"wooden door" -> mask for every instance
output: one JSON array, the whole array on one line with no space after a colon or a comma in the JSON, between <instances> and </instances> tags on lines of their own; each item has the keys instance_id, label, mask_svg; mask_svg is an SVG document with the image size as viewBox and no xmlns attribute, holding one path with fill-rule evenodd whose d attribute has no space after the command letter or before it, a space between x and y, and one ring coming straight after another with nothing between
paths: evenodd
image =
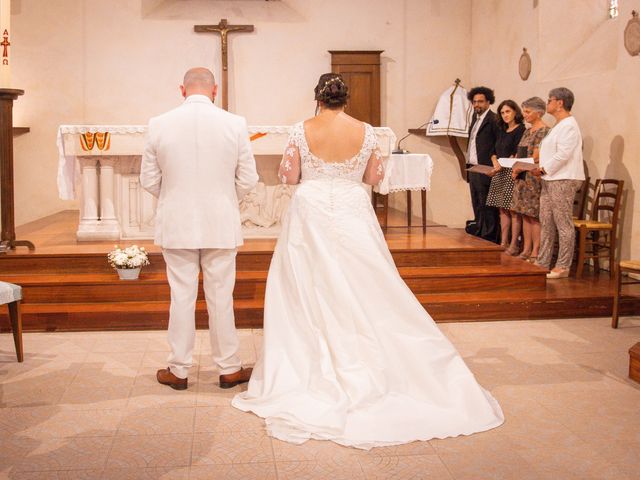
<instances>
[{"instance_id":1,"label":"wooden door","mask_svg":"<svg viewBox=\"0 0 640 480\"><path fill-rule=\"evenodd\" d=\"M373 126L381 126L380 65L380 54L384 51L329 51L332 56L332 72L341 74L349 88L350 97L345 111L350 115Z\"/></svg>"}]
</instances>

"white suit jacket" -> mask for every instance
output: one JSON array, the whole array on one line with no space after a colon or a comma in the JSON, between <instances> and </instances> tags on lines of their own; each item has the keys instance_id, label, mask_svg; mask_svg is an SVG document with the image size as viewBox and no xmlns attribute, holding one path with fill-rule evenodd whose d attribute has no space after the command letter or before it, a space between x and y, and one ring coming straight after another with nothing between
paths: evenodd
<instances>
[{"instance_id":1,"label":"white suit jacket","mask_svg":"<svg viewBox=\"0 0 640 480\"><path fill-rule=\"evenodd\" d=\"M143 188L158 198L155 222L155 244L170 249L235 248L243 243L240 223L239 200L257 185L258 177L245 119L216 107L205 95L190 95L181 106L149 120L148 135L142 160L140 182Z\"/></svg>"}]
</instances>

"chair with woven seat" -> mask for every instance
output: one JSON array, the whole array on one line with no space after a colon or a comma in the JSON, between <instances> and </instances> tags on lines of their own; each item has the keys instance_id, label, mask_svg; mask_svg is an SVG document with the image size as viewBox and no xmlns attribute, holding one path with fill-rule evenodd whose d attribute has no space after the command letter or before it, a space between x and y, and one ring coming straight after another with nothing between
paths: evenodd
<instances>
[{"instance_id":1,"label":"chair with woven seat","mask_svg":"<svg viewBox=\"0 0 640 480\"><path fill-rule=\"evenodd\" d=\"M20 308L20 304L22 297L22 289L20 286L10 283L0 281L0 304L8 304L9 318L12 330L18 362L23 362L22 324Z\"/></svg>"},{"instance_id":2,"label":"chair with woven seat","mask_svg":"<svg viewBox=\"0 0 640 480\"><path fill-rule=\"evenodd\" d=\"M590 178L588 175L580 188L576 193L574 198L573 209L573 218L575 219L584 220L585 218L586 209L589 197L590 187Z\"/></svg>"},{"instance_id":3,"label":"chair with woven seat","mask_svg":"<svg viewBox=\"0 0 640 480\"><path fill-rule=\"evenodd\" d=\"M613 300L612 323L612 328L618 328L619 312L619 308L622 285L636 284L640 284L640 281L629 277L628 281L622 281L623 273L640 275L640 261L636 260L628 260L624 261L620 261L616 268L614 293Z\"/></svg>"},{"instance_id":4,"label":"chair with woven seat","mask_svg":"<svg viewBox=\"0 0 640 480\"><path fill-rule=\"evenodd\" d=\"M578 234L577 259L576 277L581 277L583 273L585 260L594 259L594 272L600 273L600 258L608 258L610 263L610 277L613 278L617 239L618 221L624 181L611 179L597 179L595 186L594 195L590 214L587 220L574 219L574 225Z\"/></svg>"}]
</instances>

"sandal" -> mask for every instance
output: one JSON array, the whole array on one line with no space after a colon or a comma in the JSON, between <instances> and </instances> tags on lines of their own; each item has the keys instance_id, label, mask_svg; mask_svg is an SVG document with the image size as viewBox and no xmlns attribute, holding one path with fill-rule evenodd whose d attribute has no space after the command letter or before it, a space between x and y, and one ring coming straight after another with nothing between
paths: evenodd
<instances>
[{"instance_id":1,"label":"sandal","mask_svg":"<svg viewBox=\"0 0 640 480\"><path fill-rule=\"evenodd\" d=\"M510 247L503 252L507 254L507 255L514 256L518 256L519 252L519 250L516 246L515 250Z\"/></svg>"}]
</instances>

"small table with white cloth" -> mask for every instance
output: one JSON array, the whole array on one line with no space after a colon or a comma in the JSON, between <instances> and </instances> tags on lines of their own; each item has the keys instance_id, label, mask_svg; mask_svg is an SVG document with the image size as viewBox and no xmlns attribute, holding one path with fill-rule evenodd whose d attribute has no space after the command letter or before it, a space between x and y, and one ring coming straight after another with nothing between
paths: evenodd
<instances>
[{"instance_id":1,"label":"small table with white cloth","mask_svg":"<svg viewBox=\"0 0 640 480\"><path fill-rule=\"evenodd\" d=\"M430 188L430 181L433 168L433 161L429 154L391 154L385 163L385 177L381 183L375 187L372 197L373 204L375 209L377 205L377 196L384 195L382 200L384 215L383 228L386 229L388 225L388 193L407 191L407 223L410 228L412 221L412 210L411 191L421 191L421 207L423 232L426 232L426 193Z\"/></svg>"}]
</instances>

